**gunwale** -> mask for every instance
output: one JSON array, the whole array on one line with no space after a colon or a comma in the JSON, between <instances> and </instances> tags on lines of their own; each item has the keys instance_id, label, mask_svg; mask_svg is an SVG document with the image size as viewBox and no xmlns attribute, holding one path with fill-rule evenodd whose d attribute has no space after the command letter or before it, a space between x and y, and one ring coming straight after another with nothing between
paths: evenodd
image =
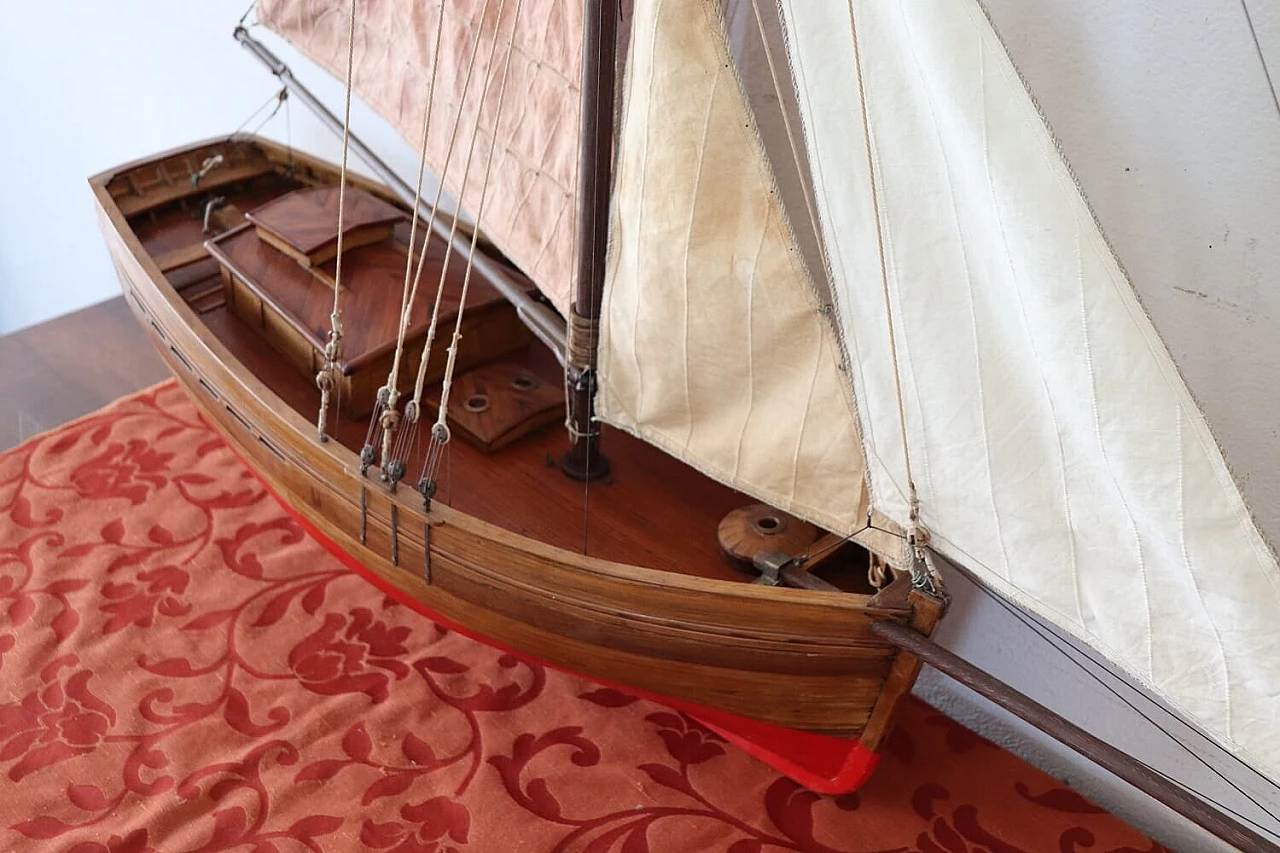
<instances>
[{"instance_id":1,"label":"gunwale","mask_svg":"<svg viewBox=\"0 0 1280 853\"><path fill-rule=\"evenodd\" d=\"M883 690L890 671L910 662L866 630L873 619L916 622L912 608L855 592L833 593L774 588L682 574L583 555L518 534L436 502L425 515L417 499L371 487L357 475L357 455L333 440L322 446L313 440L314 427L246 369L170 285L106 187L121 173L213 145L250 144L279 159L285 149L265 140L226 136L203 141L108 170L90 179L106 237L132 309L161 336L160 352L226 437L282 498L360 563L453 623L486 625L479 632L506 647L535 650L533 656L587 675L797 729L855 736L911 685L895 684L892 698ZM505 612L482 612L467 596L484 595L487 586L555 615L563 624L583 623L576 636L520 621L533 617L508 601ZM795 694L761 710L742 691L763 674ZM207 404L200 387L217 389L242 412ZM373 182L354 176L352 181L385 198L390 194ZM290 151L322 172L333 171L327 163ZM433 567L434 583L406 566ZM605 645L589 642L592 632L609 634ZM363 543L353 536L355 515L365 533ZM315 483L347 485L318 494ZM536 569L526 577L499 564ZM452 588L441 588L439 569L452 579ZM602 647L612 643L606 660L596 661ZM745 654L757 668L747 672ZM269 425L255 434L252 424Z\"/></svg>"}]
</instances>

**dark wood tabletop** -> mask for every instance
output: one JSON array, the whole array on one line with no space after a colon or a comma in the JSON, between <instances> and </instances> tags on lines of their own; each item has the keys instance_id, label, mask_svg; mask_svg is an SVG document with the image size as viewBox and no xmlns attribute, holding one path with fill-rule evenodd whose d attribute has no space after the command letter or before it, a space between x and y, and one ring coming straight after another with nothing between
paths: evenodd
<instances>
[{"instance_id":1,"label":"dark wood tabletop","mask_svg":"<svg viewBox=\"0 0 1280 853\"><path fill-rule=\"evenodd\" d=\"M120 296L73 313L0 337L0 451L8 449L35 435L93 411L126 394L150 386L170 375Z\"/></svg>"}]
</instances>

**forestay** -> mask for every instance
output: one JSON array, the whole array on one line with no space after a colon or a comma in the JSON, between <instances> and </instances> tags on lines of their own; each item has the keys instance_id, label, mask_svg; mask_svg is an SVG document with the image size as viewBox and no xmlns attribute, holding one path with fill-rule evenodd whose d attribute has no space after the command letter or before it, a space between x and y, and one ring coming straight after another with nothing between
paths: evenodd
<instances>
[{"instance_id":1,"label":"forestay","mask_svg":"<svg viewBox=\"0 0 1280 853\"><path fill-rule=\"evenodd\" d=\"M782 7L827 255L866 445L872 504L903 525L909 524L905 439L926 525L937 549L979 574L986 583L1092 645L1246 761L1280 782L1280 574L1203 418L1107 244L997 36L975 0L783 0ZM899 417L899 377L906 424Z\"/></svg>"},{"instance_id":2,"label":"forestay","mask_svg":"<svg viewBox=\"0 0 1280 853\"><path fill-rule=\"evenodd\" d=\"M900 557L902 539L867 530L867 493L851 395L841 373L842 356L835 331L798 254L730 57L716 3L658 2L636 3L618 147L608 269L601 324L598 411L603 420L634 433L711 476L768 503L842 533L855 533L874 547Z\"/></svg>"},{"instance_id":3,"label":"forestay","mask_svg":"<svg viewBox=\"0 0 1280 853\"><path fill-rule=\"evenodd\" d=\"M575 194L580 98L581 0L526 0L513 50L510 101L514 106L497 121L498 145L491 179L504 191L492 194L485 212L484 233L530 277L562 313L567 312L574 268ZM414 149L418 147L433 65L437 24L444 14L444 29L426 162L456 198L462 195L460 163L445 169L450 133L461 109L461 126L469 129L479 124L479 148L486 151L494 130L495 96L480 104L485 76L482 68L467 85L465 70L473 51L509 30L516 3L507 3L503 22L495 17L500 4L449 0L383 0L360 4L355 36L355 92L398 130ZM345 73L348 32L346 0L258 0L258 19L340 79ZM467 196L478 196L480 175L473 175Z\"/></svg>"}]
</instances>

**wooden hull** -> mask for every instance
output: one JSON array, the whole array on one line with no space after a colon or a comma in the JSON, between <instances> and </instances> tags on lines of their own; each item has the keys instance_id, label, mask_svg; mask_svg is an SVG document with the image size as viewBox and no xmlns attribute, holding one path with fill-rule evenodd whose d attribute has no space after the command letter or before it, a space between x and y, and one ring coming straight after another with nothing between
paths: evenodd
<instances>
[{"instance_id":1,"label":"wooden hull","mask_svg":"<svg viewBox=\"0 0 1280 853\"><path fill-rule=\"evenodd\" d=\"M870 755L885 734L898 700L909 691L920 664L869 632L873 620L893 619L930 633L941 608L898 583L876 596L777 588L663 571L585 556L522 536L435 502L429 513L412 489L391 493L373 478L361 478L357 456L336 441L317 443L314 426L243 365L172 286L135 234L131 221L146 210L130 197L121 201L120 176L222 145L253 145L277 159L282 153L270 143L215 141L119 168L92 179L101 225L130 307L178 378L209 419L270 489L347 561L422 610L501 647L686 708L811 787L825 791L846 790L866 775ZM816 761L784 753L821 752ZM841 739L846 757L841 760L832 737ZM308 160L314 170L329 170L328 165Z\"/></svg>"}]
</instances>

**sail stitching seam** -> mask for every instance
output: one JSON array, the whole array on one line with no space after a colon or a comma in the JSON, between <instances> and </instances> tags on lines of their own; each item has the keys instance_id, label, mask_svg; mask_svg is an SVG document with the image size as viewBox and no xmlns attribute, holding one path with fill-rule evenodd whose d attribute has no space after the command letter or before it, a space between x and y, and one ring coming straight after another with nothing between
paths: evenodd
<instances>
[{"instance_id":1,"label":"sail stitching seam","mask_svg":"<svg viewBox=\"0 0 1280 853\"><path fill-rule=\"evenodd\" d=\"M578 84L565 76L559 68L539 58L533 51L520 47L513 47L513 55L523 58L528 66L547 72L554 77L554 81L558 88L571 92L578 90ZM572 194L570 188L565 187L558 179L550 176L550 172L539 167L522 153L509 145L499 144L498 150L520 162L529 170L549 177L553 184L567 196ZM390 53L392 45L398 40L395 34L387 30L373 28L364 19L357 23L360 30L375 33L385 53ZM466 30L473 32L477 43L482 42L484 13L477 15L460 14L454 17L463 19ZM459 112L467 99L464 94L461 98L446 97L442 103L447 107ZM406 59L401 64L410 69L418 78L426 78L425 71ZM547 16L548 28L555 16ZM480 125L480 116L477 110L476 123ZM440 3L442 14L447 4Z\"/></svg>"},{"instance_id":2,"label":"sail stitching seam","mask_svg":"<svg viewBox=\"0 0 1280 853\"><path fill-rule=\"evenodd\" d=\"M1223 698L1225 709L1223 717L1226 724L1225 735L1232 738L1232 685L1226 650L1220 632L1206 603L1195 575L1189 553L1186 535L1185 492L1185 454L1183 448L1182 412L1175 406L1175 421L1177 429L1178 465L1178 513L1179 543L1185 570L1203 612L1215 639L1222 665L1223 679Z\"/></svg>"},{"instance_id":3,"label":"sail stitching seam","mask_svg":"<svg viewBox=\"0 0 1280 853\"><path fill-rule=\"evenodd\" d=\"M1081 324L1090 384L1090 399L1095 435L1104 466L1125 512L1135 543L1140 578L1143 586L1146 624L1146 646L1148 679L1154 683L1152 621L1148 573L1139 530L1134 516L1113 469L1101 433L1101 425L1096 385L1096 374L1089 335L1084 283L1083 230L1077 220L1075 233L1081 313ZM1051 133L1037 104L1032 97L1032 105L1042 122L1038 128L1024 115L1023 120L1034 136L1038 136L1035 130L1044 130L1055 143L1056 158L1050 156L1040 146L1040 154L1062 188L1062 172L1066 172L1081 200L1084 195ZM1009 77L1012 62L1005 50L1005 56L1010 68L998 67L1008 83L1021 89L1031 97L1024 79L1018 74L1014 80ZM1091 252L1106 266L1106 258L1101 256L1091 239L1089 245ZM994 34L994 27L984 10L984 20ZM1099 235L1101 227L1095 216L1093 220ZM1118 289L1114 277L1109 275L1109 282ZM1122 302L1128 307L1128 302L1120 291ZM1113 251L1109 259L1118 264ZM1148 334L1138 323L1145 339Z\"/></svg>"},{"instance_id":4,"label":"sail stitching seam","mask_svg":"<svg viewBox=\"0 0 1280 853\"><path fill-rule=\"evenodd\" d=\"M781 78L777 71L772 50L770 46L758 0L751 0L754 14L773 88L777 97L790 152L796 169L797 177L802 180L805 171L786 102L782 95ZM814 233L824 271L830 272L830 263L825 242L822 238L818 217L810 187L804 186L802 194L811 228ZM833 306L836 300L832 298Z\"/></svg>"},{"instance_id":5,"label":"sail stitching seam","mask_svg":"<svg viewBox=\"0 0 1280 853\"><path fill-rule=\"evenodd\" d=\"M989 26L1008 64L1002 71L1007 77L1012 74L1030 101L1040 121L1038 129L1044 131L1057 157L1045 156L1060 184L1067 183L1077 192L1077 199L1095 228L1095 239L1090 241L1090 248L1108 270L1110 282L1158 365L1165 383L1173 395L1179 409L1189 420L1216 481L1225 493L1228 506L1258 562L1256 566L1274 590L1280 592L1280 575L1275 570L1275 553L1262 538L1237 482L1192 393L1165 344L1156 334L1149 314L1133 287L1123 264L1103 231L1102 226L1045 115L1004 46L985 7L977 0L976 4L982 20ZM1143 681L1174 707L1205 730L1217 730L1200 717L1184 709L1164 692L1156 689L1152 679L1143 679L1127 666L1120 664L1121 668ZM1276 771L1277 765L1264 761L1252 750L1244 748L1234 739L1222 734L1215 736L1236 756L1245 756ZM1084 639L1118 661L1123 659L1106 643L1086 629Z\"/></svg>"},{"instance_id":6,"label":"sail stitching seam","mask_svg":"<svg viewBox=\"0 0 1280 853\"><path fill-rule=\"evenodd\" d=\"M1133 535L1145 607L1147 676L1149 681L1155 682L1153 666L1153 628L1147 569L1140 534L1133 514L1110 461L1102 434L1096 374L1089 331L1085 284L1084 262L1080 231L1078 228L1075 234L1080 301L1080 315L1085 357L1089 381L1090 403L1095 437L1104 468L1119 499Z\"/></svg>"},{"instance_id":7,"label":"sail stitching seam","mask_svg":"<svg viewBox=\"0 0 1280 853\"><path fill-rule=\"evenodd\" d=\"M760 239L753 260L751 289L746 302L747 317L746 330L746 343L748 379L748 405L739 434L737 445L735 452L734 471L735 481L740 475L740 466L743 445L755 406L755 362L754 323L755 281L759 271L760 261L768 231L766 227L760 229Z\"/></svg>"},{"instance_id":8,"label":"sail stitching seam","mask_svg":"<svg viewBox=\"0 0 1280 853\"><path fill-rule=\"evenodd\" d=\"M686 247L684 253L683 287L684 291L684 313L682 339L683 367L681 371L684 387L687 428L684 446L686 451L692 441L694 420L692 408L693 402L689 374L690 309L689 286L690 259L694 229L699 203L699 189L701 185L709 135L716 96L722 76L723 66L718 64L706 100L701 138L694 149L697 155L689 206L688 223L684 231L686 238ZM663 2L656 3L655 20L662 15Z\"/></svg>"},{"instance_id":9,"label":"sail stitching seam","mask_svg":"<svg viewBox=\"0 0 1280 853\"><path fill-rule=\"evenodd\" d=\"M835 366L838 362L829 339L825 337L830 331L829 321L822 318L821 303L815 298L816 294L813 287L809 287L806 299L811 315L807 311L804 316L808 334L802 334L801 337L807 339L816 331L821 340L817 356L821 360L824 375L830 369L833 380L835 378ZM777 194L776 185L770 182L771 189L769 193L767 210L768 216L762 227L760 232L751 234L749 238L753 243L761 239L765 240L774 239L781 248L788 235L783 229L775 199ZM716 109L730 109L738 122L737 132L741 140L754 143L755 154L759 155L760 140L754 136L747 138L743 128L751 129L751 113L744 111L741 102L734 101L730 104L726 104L723 87L724 77L718 77L722 93L718 98L720 106ZM859 521L865 513L866 496L864 486L859 480L857 487L856 505L850 517L837 521L834 527L845 530L857 525L852 515L856 514ZM810 278L801 278L804 269L798 265L798 259L793 251L789 251L784 254L779 250L777 260L779 264L785 264L798 280L812 282ZM604 382L605 390L603 411L607 414L609 407L614 406L619 415L629 407L617 399L617 395L608 391L609 382ZM632 149L631 157L619 166L633 176L629 179L634 182L639 178L633 174L634 160L643 149L646 153L649 149L639 144L639 139ZM721 39L712 39L708 46L714 45L722 57L721 61L725 68L733 69ZM856 433L854 413L851 407L847 409L847 438L853 444ZM714 8L708 5L704 9L708 22L707 36L713 36L715 28L713 17ZM758 156L753 163L763 182L770 177L765 164ZM637 77L628 91L639 97L644 90L645 81ZM811 442L803 437L812 435L812 430L806 427L803 432L802 440L798 446L802 452ZM734 472L733 449L730 445L728 457L723 468ZM635 231L635 215L627 218L627 226L623 233L629 234ZM611 348L617 352L609 352L608 358L621 357L623 347L615 345ZM653 27L643 22L638 22L636 32L651 31ZM638 105L628 109L626 114L635 118L638 114ZM625 259L626 266L630 266L631 258L626 257L625 252L618 252L617 257ZM757 252L752 261L757 265L763 263L764 259ZM794 495L788 497L784 491L781 500L790 502L795 499ZM815 420L811 413L807 417L807 423L810 428ZM629 319L633 324L640 319L632 312ZM639 428L634 423L623 427L633 431ZM653 434L646 430L638 430L642 434L651 438ZM708 70L714 68L715 59L707 63ZM610 315L618 315L620 320L622 316L615 307ZM758 292L762 282L754 281L754 286ZM845 389L844 382L838 382L836 388ZM643 71L644 65L642 60L636 68ZM633 138L640 129L637 125L632 133ZM675 448L681 447L678 437L675 441ZM805 407L806 412L812 409L812 403ZM614 269L616 275L620 269L615 263ZM643 35L637 43L644 45ZM816 391L811 395L814 399L818 399ZM733 123L729 122L726 127L733 128ZM747 251L744 256L751 257L751 252ZM792 465L793 473L799 466ZM643 54L636 54L636 58L641 58ZM846 392L845 397L846 403L849 397ZM850 458L857 458L853 454L849 454ZM717 463L714 468L722 468ZM610 325L605 323L606 331ZM724 475L717 475L718 480ZM739 86L739 96L741 93L741 86ZM671 12L663 12L669 16ZM725 74L723 70L718 74ZM796 293L806 292L801 290ZM811 386L813 381L811 376Z\"/></svg>"},{"instance_id":10,"label":"sail stitching seam","mask_svg":"<svg viewBox=\"0 0 1280 853\"><path fill-rule=\"evenodd\" d=\"M823 340L819 335L816 341L817 346L814 358L814 366L810 373L809 388L806 397L805 408L796 434L795 449L792 460L791 494L793 498L798 489L800 470L800 459L804 444L805 435L809 424L813 406L814 393L817 384L820 366L822 362Z\"/></svg>"},{"instance_id":11,"label":"sail stitching seam","mask_svg":"<svg viewBox=\"0 0 1280 853\"><path fill-rule=\"evenodd\" d=\"M523 152L505 143L499 145L504 169L507 162L514 162L523 172L531 172L545 180L560 199L557 205L563 219L565 210L575 197L572 186L567 186L558 175L562 171L548 166L545 150L540 156ZM539 70L538 82L553 87L554 92L571 94L577 91L577 84L568 78L559 66L527 48L517 46L514 52ZM395 124L404 124L398 87L395 93L389 94L374 88L369 99L371 105ZM369 21L361 19L356 25L364 41L375 45L382 44L384 53L390 52L393 44L402 40L397 33L389 29L371 26ZM268 21L268 25L293 39L293 34L325 28L320 22L329 16L331 10L325 10L308 24L299 10L296 14L296 22ZM342 72L329 51L300 39L297 45L309 58L330 69L336 76ZM481 33L483 16L462 15L460 27L471 33ZM515 227L515 215L503 209L494 211L504 216L495 226L502 230ZM446 112L464 104L467 99L446 96L438 99ZM541 273L545 260L539 257L537 263L524 265L536 280L542 281L547 278ZM554 230L541 247L530 247L527 253L532 254L535 248L543 254L555 244ZM406 61L418 78L425 78L425 71ZM559 261L553 258L550 266L558 273ZM561 99L576 104L576 99L566 96ZM481 117L478 112L473 118L478 122Z\"/></svg>"},{"instance_id":12,"label":"sail stitching seam","mask_svg":"<svg viewBox=\"0 0 1280 853\"><path fill-rule=\"evenodd\" d=\"M1089 240L1089 249L1107 273L1107 279L1143 340L1179 410L1192 424L1194 433L1215 478L1225 494L1228 510L1257 561L1254 568L1268 581L1273 591L1280 593L1280 575L1275 570L1275 557L1259 534L1251 513L1216 441L1165 343L1160 339L1117 254L1105 236L1099 219L1089 204L1081 186L1047 120L1006 50L1002 53L1009 65L1000 68L1010 85L1020 87L1028 95L1040 121L1038 126L1028 117L1023 117L1027 126L1046 133L1054 153L1048 152L1042 142L1041 153L1061 189L1070 199L1072 190L1094 226L1095 238ZM1149 667L1152 659L1151 617L1145 563L1140 562L1147 607ZM1137 538L1136 524L1125 501L1125 508ZM986 15L985 20L1003 49L990 18ZM1077 210L1077 240L1082 231ZM1210 618L1211 628L1217 637L1217 625ZM1224 720L1229 730L1231 723L1229 716ZM1111 468L1103 448L1104 462ZM1092 380L1093 369L1090 357L1090 375Z\"/></svg>"},{"instance_id":13,"label":"sail stitching seam","mask_svg":"<svg viewBox=\"0 0 1280 853\"><path fill-rule=\"evenodd\" d=\"M815 113L810 93L810 86L803 56L795 55L792 50L793 65L796 72L795 91L798 102L803 101L802 126L814 154L809 161L814 181L816 203L822 207L827 222L833 219L830 194L823 192L817 196L816 189L826 187L824 160L806 117ZM863 454L864 464L875 461L879 475L884 478L900 493L906 493L895 481L889 466L878 450L879 444L875 439L877 424L870 411L863 412L857 401L857 395L853 393L852 409L862 428L857 431ZM850 324L841 338L850 349L848 354L853 368L857 373L859 387L869 388L855 327ZM839 275L828 254L827 274L834 287L837 280L847 283L845 276L847 266L841 241L836 240L833 247L839 266ZM868 500L871 505L876 504L874 478L868 475L864 479ZM779 13L794 18L796 13L789 0L778 0ZM900 565L911 559L905 537L901 537L903 547L897 559ZM791 33L784 23L784 35L791 37ZM838 317L839 301L835 300Z\"/></svg>"},{"instance_id":14,"label":"sail stitching seam","mask_svg":"<svg viewBox=\"0 0 1280 853\"><path fill-rule=\"evenodd\" d=\"M1218 482L1225 492L1229 508L1258 561L1258 568L1276 592L1280 594L1280 574L1274 571L1275 557L1258 533L1257 526L1222 452L1167 347L1155 331L1154 324L1137 294L1120 259L1107 239L1101 225L1047 120L1022 76L1004 49L1007 67L1001 69L1010 84L1020 87L1027 94L1040 121L1036 130L1043 130L1049 139L1052 155L1041 145L1042 156L1062 189L1070 198L1072 189L1094 225L1096 238L1089 240L1090 250L1106 271L1108 280L1155 361L1166 384L1179 408L1192 424L1198 439ZM1002 49L1003 45L989 17L983 8L984 18ZM1030 127L1036 127L1028 116L1023 121ZM1077 236L1083 230L1077 222Z\"/></svg>"},{"instance_id":15,"label":"sail stitching seam","mask_svg":"<svg viewBox=\"0 0 1280 853\"><path fill-rule=\"evenodd\" d=\"M919 386L915 379L915 371L910 336L906 335L897 341L901 354L901 367L905 370L904 394L910 393L918 411L926 411ZM927 418L921 418L919 424L921 454L911 458L919 464L925 493L931 500L936 494L930 458L930 429ZM887 272L890 279L896 283L898 278L895 250L895 235L892 229L887 228L884 233ZM931 522L940 527L945 526L940 512L945 509L936 502L930 502ZM877 146L873 137L869 155L875 164L875 169L880 170L880 160ZM901 306L901 289L894 286L890 304ZM909 494L909 489L903 489L894 474L885 473L904 496ZM899 365L896 358L894 364Z\"/></svg>"},{"instance_id":16,"label":"sail stitching seam","mask_svg":"<svg viewBox=\"0 0 1280 853\"><path fill-rule=\"evenodd\" d=\"M638 303L642 301L639 287L643 287L644 278L642 274L642 253L638 250L642 240L648 166L651 144L650 130L655 124L648 120L652 115L656 82L655 63L657 47L657 19L655 15L653 25L654 34L650 39L650 53L649 57L646 104L646 116L640 185L639 205L635 232L637 248L635 252L635 280L638 286L636 297ZM637 419L644 406L644 373L639 354L640 326L641 312L637 310L632 314L633 326L631 341L631 351L635 362L637 383L636 412ZM606 299L612 290L608 288ZM605 323L606 328L612 324Z\"/></svg>"},{"instance_id":17,"label":"sail stitching seam","mask_svg":"<svg viewBox=\"0 0 1280 853\"><path fill-rule=\"evenodd\" d=\"M1056 444L1062 491L1063 509L1067 530L1067 539L1071 563L1073 590L1079 621L1084 625L1085 617L1080 591L1081 582L1078 553L1068 480L1062 427L1044 369L1036 351L1035 336L1032 331L1020 280L1014 267L1003 214L1000 207L991 168L986 102L986 55L984 45L979 41L980 64L983 96L982 125L985 172L992 205L1005 254L1024 330L1035 358L1034 362L1045 396Z\"/></svg>"},{"instance_id":18,"label":"sail stitching seam","mask_svg":"<svg viewBox=\"0 0 1280 853\"><path fill-rule=\"evenodd\" d=\"M885 245L886 238L876 178L877 164L873 143L868 100L863 69L853 0L847 0L850 27L859 97L863 121L863 129L876 231L877 244L890 348L905 470L909 492L909 524L913 529L919 525L920 509L919 498L913 475L898 351L894 323Z\"/></svg>"},{"instance_id":19,"label":"sail stitching seam","mask_svg":"<svg viewBox=\"0 0 1280 853\"><path fill-rule=\"evenodd\" d=\"M616 417L610 421L617 427L680 458L680 448L660 432L642 427L634 411L620 398L608 392L609 383L602 383L606 401L605 410L611 408L626 415L626 420ZM748 484L736 483L735 487L760 499L768 501L797 516L829 528L846 530L848 519L841 519L815 507L803 506L773 490L757 488ZM720 481L733 480L731 476L719 466L702 459L692 459L684 458L685 462L697 470ZM605 322L602 334L608 335L609 324ZM647 135L644 150L646 158L649 148ZM650 95L652 94L653 76L648 82ZM790 253L787 258L794 268L794 258ZM639 314L633 314L633 322L639 323ZM642 169L641 180L647 173L647 169ZM618 171L621 182L623 164ZM612 352L612 347L606 347L606 353ZM656 47L656 37L650 43ZM633 331L633 344L637 336ZM633 35L639 39L638 30ZM638 230L637 225L629 230ZM646 194L641 193L641 201Z\"/></svg>"},{"instance_id":20,"label":"sail stitching seam","mask_svg":"<svg viewBox=\"0 0 1280 853\"><path fill-rule=\"evenodd\" d=\"M982 360L972 271L967 243L960 223L961 219L957 203L950 161L941 134L933 95L924 79L913 37L907 37L907 42L918 79L929 109L929 116L935 135L946 181L959 246L964 265L964 278L972 330L979 417L981 427L984 459L996 538L1004 565L1004 576L1012 581L1011 571L1000 512L997 504L991 455L991 441L987 419L987 398L982 373ZM901 6L897 7L904 29L910 32L911 26Z\"/></svg>"},{"instance_id":21,"label":"sail stitching seam","mask_svg":"<svg viewBox=\"0 0 1280 853\"><path fill-rule=\"evenodd\" d=\"M1205 733L1214 732L1209 738L1246 763L1264 768L1270 777L1280 773L1280 765L1265 759L1255 751L1245 747L1238 741L1219 732L1219 728L1156 685L1151 677L1142 674L1122 651L1088 628L1077 623L1058 608L1004 580L980 559L943 534L935 534L933 540L944 554L990 573L991 579L984 579L996 592L1020 607L1056 624L1069 634L1099 651L1119 670L1146 688L1178 714Z\"/></svg>"},{"instance_id":22,"label":"sail stitching seam","mask_svg":"<svg viewBox=\"0 0 1280 853\"><path fill-rule=\"evenodd\" d=\"M1043 131L1054 154L1043 153L1060 185L1069 184L1095 229L1096 241L1091 241L1091 247L1104 265L1114 264L1115 270L1108 273L1111 281L1160 368L1162 375L1183 411L1196 429L1198 440L1215 471L1216 478L1227 494L1233 513L1258 559L1261 569L1275 591L1280 594L1280 574L1273 570L1278 556L1261 536L1251 511L1245 501L1237 479L1203 415L1202 410L1163 340L1159 338L1150 315L1133 285L1123 262L1107 237L1102 225L1042 108L1032 92L1024 76L1013 61L983 1L974 0L978 13L976 17L988 27L1008 66L1001 70L1028 98L1039 121L1037 129ZM1105 251L1093 245L1100 240ZM1034 123L1027 117L1025 122L1030 126Z\"/></svg>"},{"instance_id":23,"label":"sail stitching seam","mask_svg":"<svg viewBox=\"0 0 1280 853\"><path fill-rule=\"evenodd\" d=\"M786 246L785 260L794 277L807 285L805 289L811 300L808 306L817 314L819 338L824 337L824 332L836 335L832 322L822 315L825 304L807 267L798 256L797 241L792 224L783 207L776 176L769 162L756 120L748 104L746 87L730 54L726 39L726 26L720 5L703 1L701 8L719 61L717 83L722 69L728 68L738 97L730 104L748 133L748 140L755 155L754 166L761 180L769 190L767 202L769 208L763 226L780 237ZM792 492L797 487L803 442L812 411L813 389L817 383L817 371L815 367L796 440L792 466ZM837 387L841 393L848 417L847 421L854 434L855 443L861 443L851 389L845 381L837 377ZM821 341L817 361L821 361Z\"/></svg>"},{"instance_id":24,"label":"sail stitching seam","mask_svg":"<svg viewBox=\"0 0 1280 853\"><path fill-rule=\"evenodd\" d=\"M906 543L904 534L867 525L865 517L859 517L857 526L851 527L849 518L842 519L820 508L801 504L784 496L779 492L746 483L737 483L732 486L738 490L800 519L831 530L840 531L852 529L851 539L873 550L883 550L882 545L871 546L868 541L879 541L880 536L888 536ZM644 428L632 418L628 422L621 419L610 420L612 426L648 443L679 459L679 448L661 432ZM699 458L689 458L680 460L695 470L709 477L723 482L729 480L728 474L720 467ZM618 405L618 409L626 411L626 405Z\"/></svg>"},{"instance_id":25,"label":"sail stitching seam","mask_svg":"<svg viewBox=\"0 0 1280 853\"><path fill-rule=\"evenodd\" d=\"M874 458L883 469L887 467L876 451L876 444L873 439L875 424L869 416L864 421L859 415L856 394L850 394L854 415L862 426L857 432L862 449L864 462ZM791 56L796 79L793 88L797 101L803 99L809 113L813 113L803 58L798 56ZM825 193L818 200L816 188L825 186L822 167L822 158L816 155L810 158L810 169L815 191L815 204L821 204L826 208L827 218L831 217L829 200ZM862 358L856 357L857 339L851 334L842 334L838 337L845 342L845 348L852 347L853 353L845 352L846 363L859 374L859 385L866 387L865 376L862 370ZM835 269L826 250L821 231L817 230L817 236L828 280L834 289L837 279ZM839 258L842 274L845 266L840 243L836 241L834 249ZM780 16L794 15L793 11L783 12L785 0L778 0L777 6ZM840 309L838 300L832 299L834 310L838 321ZM802 112L802 128L809 142L809 130L804 121ZM790 38L790 33L783 23L784 36ZM869 493L871 477L866 477ZM786 9L792 9L788 2Z\"/></svg>"},{"instance_id":26,"label":"sail stitching seam","mask_svg":"<svg viewBox=\"0 0 1280 853\"><path fill-rule=\"evenodd\" d=\"M1221 779L1270 818L1275 818L1267 806L1226 775L1172 731L1163 725L1095 671L1099 670L1116 679L1105 664L1099 662L1087 649L1080 649L1081 637L1034 611L1027 612L991 589L970 570L956 567L986 596L1025 626L1070 663L1180 747L1183 751ZM1137 682L1138 686L1119 680L1125 687L1195 734L1217 747L1215 740L1194 726L1174 709L1161 706L1142 689L1142 682L1126 669L1112 661L1128 679ZM1264 831L1271 831L1219 801L1201 795L1207 802ZM1228 750L1223 752L1265 780L1258 770L1242 762L1238 756ZM1143 762L1145 766L1167 779L1185 787L1181 781ZM1042 622L1048 622L1051 627L1045 628ZM1065 638L1059 630L1067 632Z\"/></svg>"},{"instance_id":27,"label":"sail stitching seam","mask_svg":"<svg viewBox=\"0 0 1280 853\"><path fill-rule=\"evenodd\" d=\"M523 181L525 189L512 209L510 217L513 222L522 221L525 209L533 192L540 170L523 168L523 164L517 164L519 167L515 182L517 186ZM514 137L519 135L519 129L523 126L534 103L534 98L529 92L532 88L531 81L526 96L521 102L521 111L518 117L508 123L511 128L510 136ZM565 115L559 114L551 127L545 131L549 143L559 131ZM497 149L507 154L510 150L510 146L503 143L497 145ZM499 160L497 171L504 172L503 161ZM528 172L533 172L533 180L524 181ZM496 140L498 136L496 131L492 139ZM541 156L545 159L546 148Z\"/></svg>"},{"instance_id":28,"label":"sail stitching seam","mask_svg":"<svg viewBox=\"0 0 1280 853\"><path fill-rule=\"evenodd\" d=\"M744 84L734 66L734 76L743 95L742 104L760 160L758 165L768 182L776 210L781 221L780 228L787 237L790 264L808 285L820 305L819 312L830 314L822 319L835 339L841 375L838 383L844 398L857 443L862 452L863 482L868 480L866 472L867 444L861 436L856 398L851 386L848 349L843 340L838 301L830 291L825 296L830 305L823 305L818 286L806 265L796 262L798 242L793 224L785 209L775 173L769 162L757 122L749 105ZM764 24L758 0L752 0L752 7L771 80L798 178L802 180L805 172L770 43ZM831 267L809 187L802 187L802 193L824 272L828 275L828 289L832 286ZM817 380L816 372L821 362L820 348L811 383L809 403L799 436L793 467L793 492L796 487L804 431L811 408L812 390ZM718 22L722 38L725 24L722 17ZM781 26L782 15L780 3L777 7Z\"/></svg>"}]
</instances>

